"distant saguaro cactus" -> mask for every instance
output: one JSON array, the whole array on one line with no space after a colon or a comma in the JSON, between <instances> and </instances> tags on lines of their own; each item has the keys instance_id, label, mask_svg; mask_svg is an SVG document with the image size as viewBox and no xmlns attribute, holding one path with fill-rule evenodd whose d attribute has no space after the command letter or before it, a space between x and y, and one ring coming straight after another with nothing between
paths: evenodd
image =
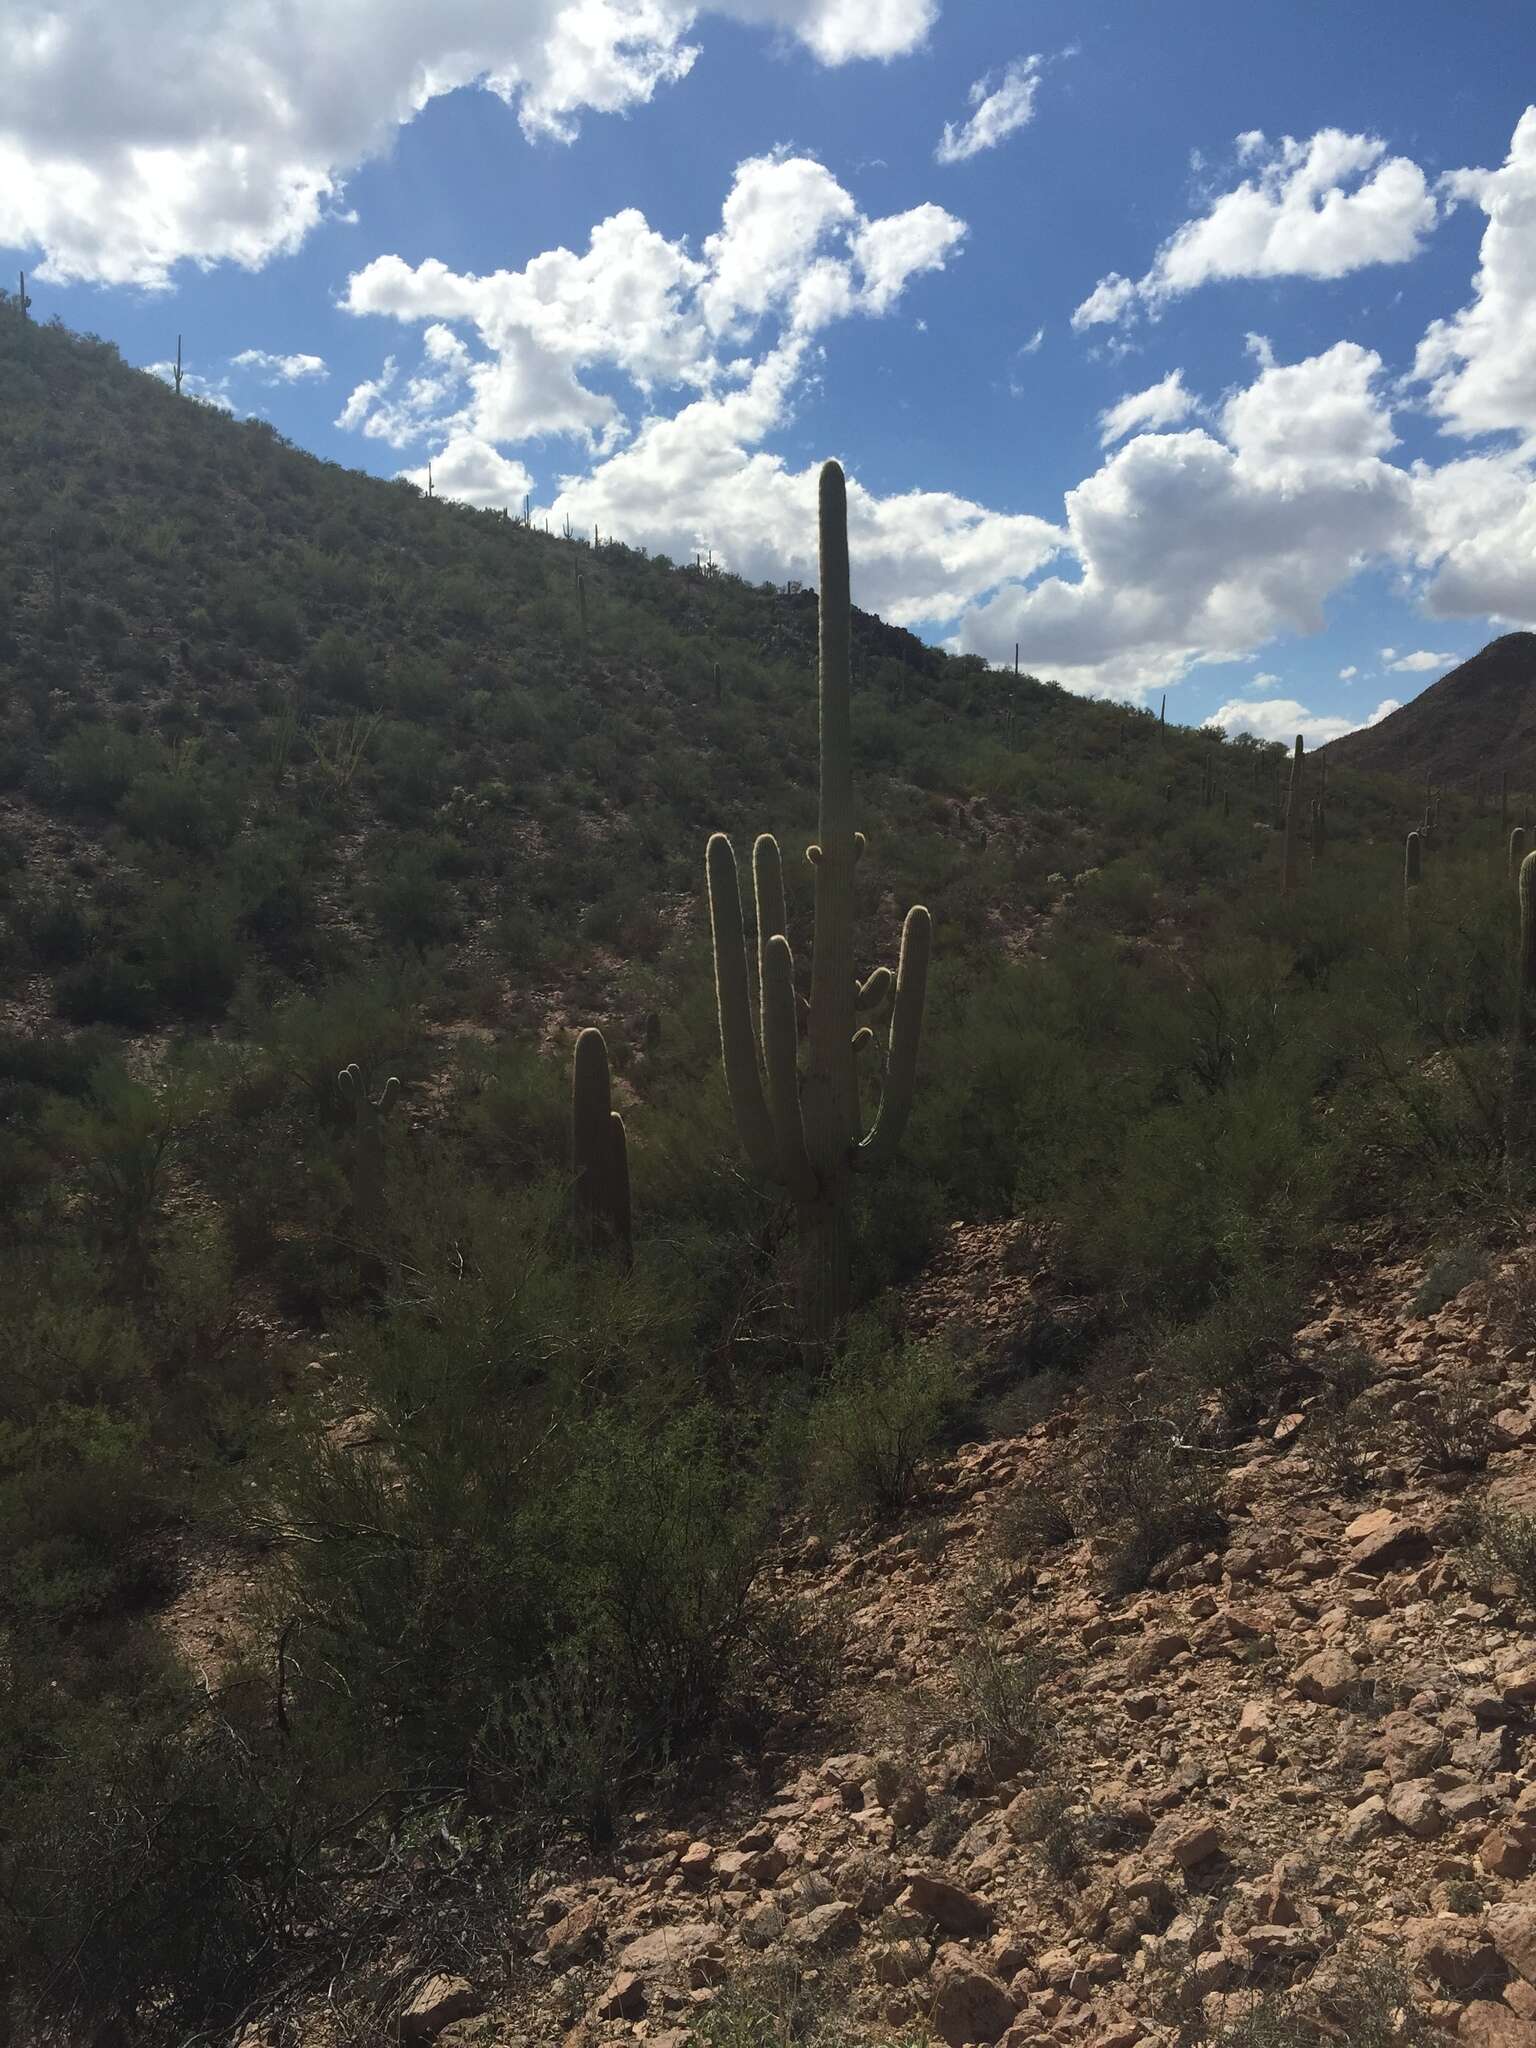
<instances>
[{"instance_id":1,"label":"distant saguaro cactus","mask_svg":"<svg viewBox=\"0 0 1536 2048\"><path fill-rule=\"evenodd\" d=\"M800 1306L806 1334L820 1348L834 1344L848 1316L851 1287L852 1181L854 1171L879 1168L893 1155L910 1114L926 989L932 925L927 909L916 905L905 916L896 975L882 966L859 984L853 960L853 873L865 843L853 824L850 718L850 607L845 478L839 464L826 462L820 475L820 790L818 840L806 852L816 874L806 1070L800 1074L797 1002L779 843L761 834L753 847L758 997L755 1018L736 858L729 838L718 832L708 841L707 870L723 1067L738 1133L753 1169L785 1186L795 1205L800 1235ZM886 1066L878 1111L866 1131L862 1129L856 1056L874 1035L855 1023L858 1011L874 1011L892 998Z\"/></svg>"},{"instance_id":2,"label":"distant saguaro cactus","mask_svg":"<svg viewBox=\"0 0 1536 2048\"><path fill-rule=\"evenodd\" d=\"M173 370L173 376L175 393L178 397L181 393L183 378L182 353L182 336L178 333L176 361Z\"/></svg>"},{"instance_id":3,"label":"distant saguaro cactus","mask_svg":"<svg viewBox=\"0 0 1536 2048\"><path fill-rule=\"evenodd\" d=\"M572 1162L575 1236L579 1248L587 1252L605 1252L616 1256L627 1269L632 1260L632 1217L626 1129L621 1115L612 1109L608 1057L603 1032L590 1026L579 1033L574 1052L572 1082Z\"/></svg>"},{"instance_id":4,"label":"distant saguaro cactus","mask_svg":"<svg viewBox=\"0 0 1536 2048\"><path fill-rule=\"evenodd\" d=\"M585 636L587 632L587 609L584 576L578 573L575 579L581 633Z\"/></svg>"},{"instance_id":5,"label":"distant saguaro cactus","mask_svg":"<svg viewBox=\"0 0 1536 2048\"><path fill-rule=\"evenodd\" d=\"M399 1078L390 1075L377 1096L369 1097L360 1067L355 1061L337 1074L337 1092L349 1112L353 1135L348 1171L353 1227L359 1241L359 1260L365 1278L371 1284L382 1283L384 1264L376 1248L383 1222L385 1169L384 1119L398 1098Z\"/></svg>"},{"instance_id":6,"label":"distant saguaro cactus","mask_svg":"<svg viewBox=\"0 0 1536 2048\"><path fill-rule=\"evenodd\" d=\"M1404 882L1405 892L1410 892L1420 884L1422 879L1422 842L1420 833L1415 830L1408 833L1405 844Z\"/></svg>"},{"instance_id":7,"label":"distant saguaro cactus","mask_svg":"<svg viewBox=\"0 0 1536 2048\"><path fill-rule=\"evenodd\" d=\"M26 290L26 280L24 270L19 273L18 310L20 319L25 324L28 320L31 302Z\"/></svg>"},{"instance_id":8,"label":"distant saguaro cactus","mask_svg":"<svg viewBox=\"0 0 1536 2048\"><path fill-rule=\"evenodd\" d=\"M1326 819L1326 807L1323 799L1319 797L1313 801L1311 808L1311 851L1314 863L1321 860L1325 856L1327 840Z\"/></svg>"}]
</instances>

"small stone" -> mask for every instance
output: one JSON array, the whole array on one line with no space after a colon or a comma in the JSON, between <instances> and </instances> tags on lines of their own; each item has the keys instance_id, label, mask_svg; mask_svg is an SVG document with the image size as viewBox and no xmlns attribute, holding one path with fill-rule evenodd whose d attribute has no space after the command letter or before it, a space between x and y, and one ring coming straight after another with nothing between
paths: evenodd
<instances>
[{"instance_id":1,"label":"small stone","mask_svg":"<svg viewBox=\"0 0 1536 2048\"><path fill-rule=\"evenodd\" d=\"M793 1946L810 1953L829 1953L857 1941L859 1931L858 1916L853 1906L845 1901L836 1901L816 1908L790 1921L786 1937Z\"/></svg>"},{"instance_id":2,"label":"small stone","mask_svg":"<svg viewBox=\"0 0 1536 2048\"><path fill-rule=\"evenodd\" d=\"M742 1940L753 1949L762 1950L772 1946L785 1932L786 1918L779 1908L770 1902L764 1902L743 1915L738 1930Z\"/></svg>"},{"instance_id":3,"label":"small stone","mask_svg":"<svg viewBox=\"0 0 1536 2048\"><path fill-rule=\"evenodd\" d=\"M1444 1831L1447 1819L1440 1801L1427 1781L1420 1779L1396 1784L1385 1797L1385 1810L1396 1823L1416 1839L1429 1839Z\"/></svg>"},{"instance_id":4,"label":"small stone","mask_svg":"<svg viewBox=\"0 0 1536 2048\"><path fill-rule=\"evenodd\" d=\"M1343 1840L1350 1845L1358 1846L1375 1838L1385 1831L1388 1820L1384 1799L1378 1794L1373 1794L1350 1810L1346 1816L1340 1831Z\"/></svg>"},{"instance_id":5,"label":"small stone","mask_svg":"<svg viewBox=\"0 0 1536 2048\"><path fill-rule=\"evenodd\" d=\"M1536 2048L1536 2025L1517 2016L1506 2005L1478 1999L1463 2009L1458 2022L1456 2039L1468 2048Z\"/></svg>"},{"instance_id":6,"label":"small stone","mask_svg":"<svg viewBox=\"0 0 1536 2048\"><path fill-rule=\"evenodd\" d=\"M422 2044L434 2041L451 2022L475 2015L481 2010L483 2002L467 1980L459 1976L434 1975L422 1985L402 2014L399 2025L400 2039L407 2044Z\"/></svg>"},{"instance_id":7,"label":"small stone","mask_svg":"<svg viewBox=\"0 0 1536 2048\"><path fill-rule=\"evenodd\" d=\"M1194 1869L1220 1852L1222 1845L1221 1831L1212 1822L1201 1822L1185 1829L1169 1842L1168 1847L1173 1859L1183 1871Z\"/></svg>"},{"instance_id":8,"label":"small stone","mask_svg":"<svg viewBox=\"0 0 1536 2048\"><path fill-rule=\"evenodd\" d=\"M702 1885L708 1877L714 1858L714 1849L708 1842L696 1841L689 1844L679 1861L678 1872L685 1883L692 1887Z\"/></svg>"},{"instance_id":9,"label":"small stone","mask_svg":"<svg viewBox=\"0 0 1536 2048\"><path fill-rule=\"evenodd\" d=\"M1529 1983L1536 1984L1536 1906L1511 1903L1490 1907L1486 1920L1488 1934L1503 1961Z\"/></svg>"},{"instance_id":10,"label":"small stone","mask_svg":"<svg viewBox=\"0 0 1536 2048\"><path fill-rule=\"evenodd\" d=\"M947 1946L941 1950L932 1974L933 1998L931 2013L933 2026L950 2048L968 2048L968 2044L994 2044L1011 2025L1018 2009L1012 1995L1002 1983L979 1968L963 1950Z\"/></svg>"},{"instance_id":11,"label":"small stone","mask_svg":"<svg viewBox=\"0 0 1536 2048\"><path fill-rule=\"evenodd\" d=\"M1302 1664L1292 1676L1295 1688L1300 1697L1332 1706L1340 1704L1359 1680L1359 1671L1353 1659L1342 1649L1334 1647L1319 1652Z\"/></svg>"},{"instance_id":12,"label":"small stone","mask_svg":"<svg viewBox=\"0 0 1536 2048\"><path fill-rule=\"evenodd\" d=\"M1187 1637L1176 1631L1162 1631L1146 1639L1132 1650L1126 1661L1127 1676L1136 1681L1145 1681L1190 1647Z\"/></svg>"},{"instance_id":13,"label":"small stone","mask_svg":"<svg viewBox=\"0 0 1536 2048\"><path fill-rule=\"evenodd\" d=\"M974 1894L948 1882L920 1872L909 1871L906 1875L906 1888L897 1902L898 1908L918 1913L948 1933L963 1936L990 1931L995 1915L992 1907Z\"/></svg>"},{"instance_id":14,"label":"small stone","mask_svg":"<svg viewBox=\"0 0 1536 2048\"><path fill-rule=\"evenodd\" d=\"M1478 1848L1478 1860L1491 1874L1508 1878L1522 1877L1530 1867L1530 1852L1506 1831L1496 1828L1485 1835Z\"/></svg>"},{"instance_id":15,"label":"small stone","mask_svg":"<svg viewBox=\"0 0 1536 2048\"><path fill-rule=\"evenodd\" d=\"M621 1970L614 1976L595 2008L595 2016L600 2020L629 2019L637 2018L643 2014L646 2002L643 1982L639 1974L631 1970Z\"/></svg>"},{"instance_id":16,"label":"small stone","mask_svg":"<svg viewBox=\"0 0 1536 2048\"><path fill-rule=\"evenodd\" d=\"M546 1940L546 1956L552 1968L562 1971L599 1944L602 1930L601 1915L598 1902L589 1900L577 1906L549 1930Z\"/></svg>"}]
</instances>

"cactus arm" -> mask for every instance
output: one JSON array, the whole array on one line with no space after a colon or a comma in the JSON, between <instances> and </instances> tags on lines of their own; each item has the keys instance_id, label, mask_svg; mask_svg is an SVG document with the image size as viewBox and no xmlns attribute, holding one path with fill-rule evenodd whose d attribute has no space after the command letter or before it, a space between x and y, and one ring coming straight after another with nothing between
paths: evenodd
<instances>
[{"instance_id":1,"label":"cactus arm","mask_svg":"<svg viewBox=\"0 0 1536 2048\"><path fill-rule=\"evenodd\" d=\"M747 959L737 867L730 840L718 832L707 843L707 876L722 1057L728 1092L738 1133L753 1170L776 1179L779 1156L774 1128L764 1095L751 1013Z\"/></svg>"},{"instance_id":2,"label":"cactus arm","mask_svg":"<svg viewBox=\"0 0 1536 2048\"><path fill-rule=\"evenodd\" d=\"M610 1149L608 1164L608 1184L610 1195L610 1221L617 1253L627 1269L633 1262L631 1192L626 1129L622 1115L617 1111L611 1111L608 1130Z\"/></svg>"},{"instance_id":3,"label":"cactus arm","mask_svg":"<svg viewBox=\"0 0 1536 2048\"><path fill-rule=\"evenodd\" d=\"M889 1036L885 1081L874 1125L858 1147L857 1162L863 1169L881 1166L889 1160L900 1141L912 1108L931 947L931 918L927 909L916 905L908 912L903 928Z\"/></svg>"},{"instance_id":4,"label":"cactus arm","mask_svg":"<svg viewBox=\"0 0 1536 2048\"><path fill-rule=\"evenodd\" d=\"M789 942L781 932L770 935L763 950L762 1035L768 1102L777 1148L779 1178L797 1201L809 1200L815 1193L815 1176L806 1152L799 1092L797 1011L793 977L793 957Z\"/></svg>"},{"instance_id":5,"label":"cactus arm","mask_svg":"<svg viewBox=\"0 0 1536 2048\"><path fill-rule=\"evenodd\" d=\"M876 1010L887 1000L893 985L894 979L890 968L878 967L857 988L855 999L855 1012L861 1014Z\"/></svg>"},{"instance_id":6,"label":"cactus arm","mask_svg":"<svg viewBox=\"0 0 1536 2048\"><path fill-rule=\"evenodd\" d=\"M776 935L787 936L787 913L780 851L777 840L772 834L765 833L758 836L753 847L753 883L757 926L759 1017L761 1029L766 1030L761 1023L766 995L766 951L769 940Z\"/></svg>"}]
</instances>

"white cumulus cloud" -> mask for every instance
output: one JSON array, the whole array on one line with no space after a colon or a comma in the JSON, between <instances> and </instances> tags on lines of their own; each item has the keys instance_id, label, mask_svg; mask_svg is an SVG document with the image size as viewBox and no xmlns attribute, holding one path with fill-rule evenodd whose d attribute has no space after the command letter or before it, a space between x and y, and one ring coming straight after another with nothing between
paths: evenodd
<instances>
[{"instance_id":1,"label":"white cumulus cloud","mask_svg":"<svg viewBox=\"0 0 1536 2048\"><path fill-rule=\"evenodd\" d=\"M1031 120L1042 67L1041 57L1034 55L1009 63L999 81L989 74L972 85L967 96L973 112L959 125L947 122L935 151L936 162L946 165L962 162L996 146Z\"/></svg>"},{"instance_id":2,"label":"white cumulus cloud","mask_svg":"<svg viewBox=\"0 0 1536 2048\"><path fill-rule=\"evenodd\" d=\"M1171 298L1220 279L1288 277L1338 278L1371 265L1403 262L1417 254L1438 219L1437 204L1418 165L1403 157L1388 157L1381 139L1328 128L1303 141L1287 136L1271 146L1256 130L1238 138L1238 156L1257 171L1214 201L1203 215L1182 225L1160 248L1151 268L1138 283L1111 272L1072 315L1075 328L1120 322L1139 307L1154 311Z\"/></svg>"},{"instance_id":3,"label":"white cumulus cloud","mask_svg":"<svg viewBox=\"0 0 1536 2048\"><path fill-rule=\"evenodd\" d=\"M436 97L475 84L504 99L530 137L570 141L584 113L622 113L688 73L699 52L693 36L713 16L730 17L793 37L824 65L895 58L919 48L937 13L938 0L632 0L455 0L427 9L408 0L298 7L240 0L168 10L150 0L76 0L67 8L26 0L0 12L0 243L43 251L39 278L166 286L177 262L260 264L294 249L340 201L346 178Z\"/></svg>"},{"instance_id":4,"label":"white cumulus cloud","mask_svg":"<svg viewBox=\"0 0 1536 2048\"><path fill-rule=\"evenodd\" d=\"M1432 323L1419 346L1414 374L1429 384L1429 401L1447 432L1467 437L1502 431L1514 432L1536 450L1536 207L1536 106L1530 106L1518 122L1504 166L1495 172L1463 172L1451 181L1454 196L1473 198L1488 217L1471 302L1455 316Z\"/></svg>"},{"instance_id":5,"label":"white cumulus cloud","mask_svg":"<svg viewBox=\"0 0 1536 2048\"><path fill-rule=\"evenodd\" d=\"M1100 445L1107 446L1135 431L1168 427L1184 419L1194 407L1195 399L1182 384L1182 371L1176 368L1156 384L1140 392L1128 395L1099 415Z\"/></svg>"},{"instance_id":6,"label":"white cumulus cloud","mask_svg":"<svg viewBox=\"0 0 1536 2048\"><path fill-rule=\"evenodd\" d=\"M1257 701L1232 700L1219 706L1204 723L1228 734L1247 733L1260 739L1291 744L1299 733L1307 745L1315 747L1359 729L1375 725L1400 707L1398 700L1388 698L1381 701L1367 718L1315 713L1296 699L1279 698Z\"/></svg>"},{"instance_id":7,"label":"white cumulus cloud","mask_svg":"<svg viewBox=\"0 0 1536 2048\"><path fill-rule=\"evenodd\" d=\"M749 158L737 167L718 231L706 238L700 256L654 229L637 209L627 209L594 227L586 251L548 250L518 270L478 276L455 273L433 258L411 267L395 255L380 256L351 277L343 303L354 314L386 315L404 323L429 322L424 373L397 396L376 380L359 386L338 422L404 444L415 437L461 429L488 443L567 434L602 450L616 445L628 427L619 399L582 381L584 372L616 369L647 396L662 388L708 389L746 373L752 358L737 355L767 323L787 335L810 336L841 317L885 315L915 276L942 267L966 235L965 224L931 203L872 220L824 166L807 156ZM474 357L449 322L471 326L486 354Z\"/></svg>"},{"instance_id":8,"label":"white cumulus cloud","mask_svg":"<svg viewBox=\"0 0 1536 2048\"><path fill-rule=\"evenodd\" d=\"M311 354L273 354L261 349L249 348L231 357L231 367L257 373L269 385L290 384L312 379L322 380L329 376L329 368L321 357Z\"/></svg>"},{"instance_id":9,"label":"white cumulus cloud","mask_svg":"<svg viewBox=\"0 0 1536 2048\"><path fill-rule=\"evenodd\" d=\"M1455 654L1440 654L1425 649L1399 655L1395 649L1386 648L1381 651L1381 658L1385 667L1395 672L1419 673L1448 668L1459 659Z\"/></svg>"}]
</instances>

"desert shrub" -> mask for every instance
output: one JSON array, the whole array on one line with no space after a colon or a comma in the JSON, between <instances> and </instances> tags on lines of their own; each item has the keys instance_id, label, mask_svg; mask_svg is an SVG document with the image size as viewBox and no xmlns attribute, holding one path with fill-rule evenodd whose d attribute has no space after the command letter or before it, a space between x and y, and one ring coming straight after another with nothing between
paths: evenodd
<instances>
[{"instance_id":1,"label":"desert shrub","mask_svg":"<svg viewBox=\"0 0 1536 2048\"><path fill-rule=\"evenodd\" d=\"M1028 1479L1010 1486L990 1525L1000 1555L1011 1561L1023 1561L1072 1540L1075 1532L1070 1512L1056 1491Z\"/></svg>"},{"instance_id":2,"label":"desert shrub","mask_svg":"<svg viewBox=\"0 0 1536 2048\"><path fill-rule=\"evenodd\" d=\"M207 854L228 844L238 827L238 803L230 787L206 774L164 768L137 778L120 807L123 822L133 834L153 845L165 846L190 855Z\"/></svg>"},{"instance_id":3,"label":"desert shrub","mask_svg":"<svg viewBox=\"0 0 1536 2048\"><path fill-rule=\"evenodd\" d=\"M82 891L34 885L13 898L9 911L11 925L33 964L48 969L78 964L90 949L94 926Z\"/></svg>"},{"instance_id":4,"label":"desert shrub","mask_svg":"<svg viewBox=\"0 0 1536 2048\"><path fill-rule=\"evenodd\" d=\"M1482 1469L1494 1447L1492 1416L1494 1402L1488 1390L1468 1368L1452 1369L1436 1384L1423 1390L1404 1419L1405 1442L1430 1471L1441 1473L1469 1473Z\"/></svg>"},{"instance_id":5,"label":"desert shrub","mask_svg":"<svg viewBox=\"0 0 1536 2048\"><path fill-rule=\"evenodd\" d=\"M964 1641L954 1665L958 1733L963 1740L978 1745L998 1776L1010 1776L1037 1763L1048 1746L1049 1712L1042 1693L1054 1670L1055 1660L1041 1640L1004 1638L989 1624L982 1624Z\"/></svg>"},{"instance_id":6,"label":"desert shrub","mask_svg":"<svg viewBox=\"0 0 1536 2048\"><path fill-rule=\"evenodd\" d=\"M1417 1317L1430 1317L1487 1274L1488 1258L1481 1246L1473 1239L1464 1239L1437 1254L1430 1263L1413 1297L1410 1312Z\"/></svg>"},{"instance_id":7,"label":"desert shrub","mask_svg":"<svg viewBox=\"0 0 1536 2048\"><path fill-rule=\"evenodd\" d=\"M966 1378L954 1356L943 1345L910 1343L892 1351L889 1338L872 1322L857 1327L825 1391L813 1403L807 1424L806 1481L808 1496L817 1514L832 1522L897 1515L921 1496L922 1466L947 1418L965 1395Z\"/></svg>"},{"instance_id":8,"label":"desert shrub","mask_svg":"<svg viewBox=\"0 0 1536 2048\"><path fill-rule=\"evenodd\" d=\"M151 980L143 964L111 951L100 951L57 975L54 985L54 1006L58 1015L74 1025L111 1025L126 1030L140 1030L153 1023L159 1010Z\"/></svg>"},{"instance_id":9,"label":"desert shrub","mask_svg":"<svg viewBox=\"0 0 1536 2048\"><path fill-rule=\"evenodd\" d=\"M304 677L307 684L324 695L354 704L365 704L369 697L369 663L367 650L360 641L338 626L326 629L313 646L305 666Z\"/></svg>"},{"instance_id":10,"label":"desert shrub","mask_svg":"<svg viewBox=\"0 0 1536 2048\"><path fill-rule=\"evenodd\" d=\"M1522 1612L1536 1611L1536 1518L1485 1500L1472 1511L1464 1524L1460 1546L1467 1571L1479 1585L1509 1590Z\"/></svg>"},{"instance_id":11,"label":"desert shrub","mask_svg":"<svg viewBox=\"0 0 1536 2048\"><path fill-rule=\"evenodd\" d=\"M1105 1571L1109 1587L1117 1596L1143 1589L1166 1558L1188 1545L1198 1555L1223 1545L1227 1527L1217 1505L1218 1463L1193 1433L1192 1416L1152 1411L1104 1426L1096 1444L1074 1471L1075 1498L1084 1522L1106 1544Z\"/></svg>"}]
</instances>

